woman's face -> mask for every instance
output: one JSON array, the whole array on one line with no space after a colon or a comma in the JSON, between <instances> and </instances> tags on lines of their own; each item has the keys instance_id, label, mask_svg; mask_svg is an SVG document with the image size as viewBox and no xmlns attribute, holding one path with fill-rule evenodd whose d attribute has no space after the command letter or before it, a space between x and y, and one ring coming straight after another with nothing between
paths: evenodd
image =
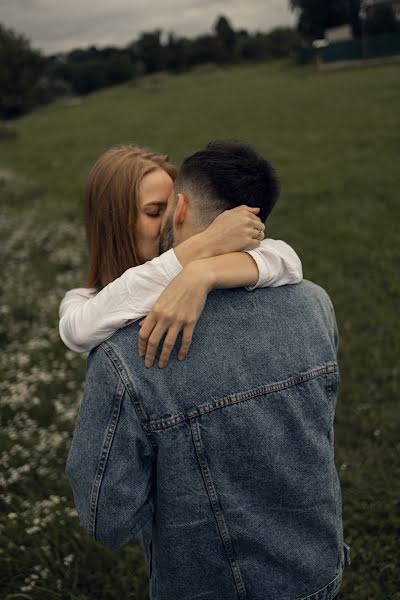
<instances>
[{"instance_id":1,"label":"woman's face","mask_svg":"<svg viewBox=\"0 0 400 600\"><path fill-rule=\"evenodd\" d=\"M135 228L135 232L140 263L143 263L159 255L159 245L162 221L169 205L173 200L173 180L162 168L158 168L144 176L139 187L139 213Z\"/></svg>"}]
</instances>

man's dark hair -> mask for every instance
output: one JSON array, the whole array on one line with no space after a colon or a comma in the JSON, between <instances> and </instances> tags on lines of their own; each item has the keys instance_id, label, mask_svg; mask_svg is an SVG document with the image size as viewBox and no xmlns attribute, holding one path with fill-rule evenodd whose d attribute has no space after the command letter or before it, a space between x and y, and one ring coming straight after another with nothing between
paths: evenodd
<instances>
[{"instance_id":1,"label":"man's dark hair","mask_svg":"<svg viewBox=\"0 0 400 600\"><path fill-rule=\"evenodd\" d=\"M258 215L263 223L272 210L279 196L280 187L277 176L272 166L253 148L248 143L238 140L217 140L210 143L203 149L185 158L181 166L175 184L176 192L192 194L195 213L197 206L200 219L207 225L219 214L224 210L231 209L243 204L253 207L261 207Z\"/></svg>"}]
</instances>

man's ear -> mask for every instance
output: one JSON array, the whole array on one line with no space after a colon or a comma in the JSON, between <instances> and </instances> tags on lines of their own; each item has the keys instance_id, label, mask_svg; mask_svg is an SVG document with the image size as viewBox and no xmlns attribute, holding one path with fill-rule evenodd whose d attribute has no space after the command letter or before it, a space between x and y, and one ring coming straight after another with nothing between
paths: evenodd
<instances>
[{"instance_id":1,"label":"man's ear","mask_svg":"<svg viewBox=\"0 0 400 600\"><path fill-rule=\"evenodd\" d=\"M188 199L181 193L177 193L177 205L175 210L174 223L177 228L181 227L187 217L189 205Z\"/></svg>"}]
</instances>

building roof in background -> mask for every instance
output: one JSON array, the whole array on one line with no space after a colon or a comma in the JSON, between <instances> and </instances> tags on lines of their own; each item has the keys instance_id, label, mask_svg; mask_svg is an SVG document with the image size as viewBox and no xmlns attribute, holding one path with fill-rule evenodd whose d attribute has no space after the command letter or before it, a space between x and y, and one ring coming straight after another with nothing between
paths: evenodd
<instances>
[{"instance_id":1,"label":"building roof in background","mask_svg":"<svg viewBox=\"0 0 400 600\"><path fill-rule=\"evenodd\" d=\"M341 26L327 29L324 33L325 39L329 42L334 42L347 41L353 39L353 33L351 25L347 24Z\"/></svg>"}]
</instances>

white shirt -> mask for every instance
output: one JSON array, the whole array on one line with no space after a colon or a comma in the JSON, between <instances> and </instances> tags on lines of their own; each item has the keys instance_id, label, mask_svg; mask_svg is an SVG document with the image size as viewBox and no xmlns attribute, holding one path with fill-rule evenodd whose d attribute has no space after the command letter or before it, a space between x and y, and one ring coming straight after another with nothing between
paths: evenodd
<instances>
[{"instance_id":1,"label":"white shirt","mask_svg":"<svg viewBox=\"0 0 400 600\"><path fill-rule=\"evenodd\" d=\"M151 310L164 289L183 268L172 248L159 256L138 266L130 268L119 277L110 283L97 293L94 288L75 288L68 291L60 303L59 312L59 330L61 339L67 347L76 352L88 352L103 341L111 337L116 330L147 315ZM286 242L266 238L257 249L245 251L255 260L259 270L259 278L256 284L244 288L249 291L259 287L278 286L300 282L303 278L301 261L295 251Z\"/></svg>"}]
</instances>

